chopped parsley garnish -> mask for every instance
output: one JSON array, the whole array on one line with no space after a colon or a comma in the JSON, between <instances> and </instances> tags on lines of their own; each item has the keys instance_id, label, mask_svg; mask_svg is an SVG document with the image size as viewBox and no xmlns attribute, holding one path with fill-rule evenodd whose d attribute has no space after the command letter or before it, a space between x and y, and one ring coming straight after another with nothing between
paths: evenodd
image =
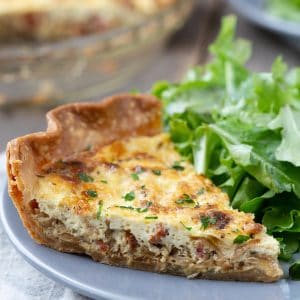
<instances>
[{"instance_id":1,"label":"chopped parsley garnish","mask_svg":"<svg viewBox=\"0 0 300 300\"><path fill-rule=\"evenodd\" d=\"M201 195L204 194L205 190L206 189L202 187L202 188L199 189L197 193L197 195Z\"/></svg>"},{"instance_id":2,"label":"chopped parsley garnish","mask_svg":"<svg viewBox=\"0 0 300 300\"><path fill-rule=\"evenodd\" d=\"M138 179L139 181L139 177L138 173L132 173L131 175L132 179L137 181Z\"/></svg>"},{"instance_id":3,"label":"chopped parsley garnish","mask_svg":"<svg viewBox=\"0 0 300 300\"><path fill-rule=\"evenodd\" d=\"M142 184L141 189L145 189L146 187L147 186L143 185Z\"/></svg>"},{"instance_id":4,"label":"chopped parsley garnish","mask_svg":"<svg viewBox=\"0 0 300 300\"><path fill-rule=\"evenodd\" d=\"M216 218L208 216L201 216L200 221L201 219L202 227L203 229L207 229L210 225L212 225L216 224L217 220Z\"/></svg>"},{"instance_id":5,"label":"chopped parsley garnish","mask_svg":"<svg viewBox=\"0 0 300 300\"><path fill-rule=\"evenodd\" d=\"M82 172L78 174L79 179L84 182L93 182L94 180L93 178L85 173Z\"/></svg>"},{"instance_id":6,"label":"chopped parsley garnish","mask_svg":"<svg viewBox=\"0 0 300 300\"><path fill-rule=\"evenodd\" d=\"M236 244L241 244L249 240L250 238L250 236L246 235L239 235L234 239L233 243Z\"/></svg>"},{"instance_id":7,"label":"chopped parsley garnish","mask_svg":"<svg viewBox=\"0 0 300 300\"><path fill-rule=\"evenodd\" d=\"M102 211L103 203L102 201L99 201L98 205L98 209L96 217L97 217L97 220L99 220L101 216Z\"/></svg>"},{"instance_id":8,"label":"chopped parsley garnish","mask_svg":"<svg viewBox=\"0 0 300 300\"><path fill-rule=\"evenodd\" d=\"M158 216L146 216L145 219L158 219Z\"/></svg>"},{"instance_id":9,"label":"chopped parsley garnish","mask_svg":"<svg viewBox=\"0 0 300 300\"><path fill-rule=\"evenodd\" d=\"M109 182L106 180L101 180L101 183L107 184Z\"/></svg>"},{"instance_id":10,"label":"chopped parsley garnish","mask_svg":"<svg viewBox=\"0 0 300 300\"><path fill-rule=\"evenodd\" d=\"M192 229L192 227L189 227L184 224L184 223L180 221L180 225L181 223L182 225L186 230L191 231Z\"/></svg>"},{"instance_id":11,"label":"chopped parsley garnish","mask_svg":"<svg viewBox=\"0 0 300 300\"><path fill-rule=\"evenodd\" d=\"M90 197L94 198L98 196L97 192L93 190L90 189L86 191L86 194Z\"/></svg>"},{"instance_id":12,"label":"chopped parsley garnish","mask_svg":"<svg viewBox=\"0 0 300 300\"><path fill-rule=\"evenodd\" d=\"M135 195L134 191L132 191L128 193L124 196L122 197L126 200L124 201L133 201L135 199Z\"/></svg>"},{"instance_id":13,"label":"chopped parsley garnish","mask_svg":"<svg viewBox=\"0 0 300 300\"><path fill-rule=\"evenodd\" d=\"M147 202L146 206L149 207L153 204L151 201L147 201Z\"/></svg>"},{"instance_id":14,"label":"chopped parsley garnish","mask_svg":"<svg viewBox=\"0 0 300 300\"><path fill-rule=\"evenodd\" d=\"M146 207L144 208L136 208L136 211L139 213L143 213L148 211L148 208Z\"/></svg>"},{"instance_id":15,"label":"chopped parsley garnish","mask_svg":"<svg viewBox=\"0 0 300 300\"><path fill-rule=\"evenodd\" d=\"M115 206L122 209L134 210L134 207L130 206Z\"/></svg>"},{"instance_id":16,"label":"chopped parsley garnish","mask_svg":"<svg viewBox=\"0 0 300 300\"><path fill-rule=\"evenodd\" d=\"M161 170L155 169L154 170L153 168L152 173L158 176L162 175L161 174Z\"/></svg>"},{"instance_id":17,"label":"chopped parsley garnish","mask_svg":"<svg viewBox=\"0 0 300 300\"><path fill-rule=\"evenodd\" d=\"M144 213L148 211L148 209L152 204L152 202L148 201L147 200L146 207L140 207L124 206L114 206L122 209L126 209L138 212L139 213Z\"/></svg>"},{"instance_id":18,"label":"chopped parsley garnish","mask_svg":"<svg viewBox=\"0 0 300 300\"><path fill-rule=\"evenodd\" d=\"M177 199L175 202L176 204L180 204L181 205L186 203L190 204L191 203L195 203L193 199L187 194L183 194L181 198Z\"/></svg>"},{"instance_id":19,"label":"chopped parsley garnish","mask_svg":"<svg viewBox=\"0 0 300 300\"><path fill-rule=\"evenodd\" d=\"M179 161L175 161L173 165L172 164L172 168L179 171L183 171L184 169L184 167L180 165L180 162Z\"/></svg>"}]
</instances>

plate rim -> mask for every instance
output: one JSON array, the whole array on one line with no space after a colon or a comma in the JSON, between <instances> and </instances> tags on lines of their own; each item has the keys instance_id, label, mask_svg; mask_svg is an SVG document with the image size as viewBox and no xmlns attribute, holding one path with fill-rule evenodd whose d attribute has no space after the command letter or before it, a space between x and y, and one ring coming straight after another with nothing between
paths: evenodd
<instances>
[{"instance_id":1,"label":"plate rim","mask_svg":"<svg viewBox=\"0 0 300 300\"><path fill-rule=\"evenodd\" d=\"M297 24L300 28L300 22L288 21L272 15L265 10L261 10L254 4L252 4L247 1L243 0L244 1L238 0L230 0L228 1L234 10L247 19L257 25L264 28L289 37L300 38L300 31L296 27ZM254 13L256 15L254 18ZM255 9L255 11L252 10Z\"/></svg>"}]
</instances>

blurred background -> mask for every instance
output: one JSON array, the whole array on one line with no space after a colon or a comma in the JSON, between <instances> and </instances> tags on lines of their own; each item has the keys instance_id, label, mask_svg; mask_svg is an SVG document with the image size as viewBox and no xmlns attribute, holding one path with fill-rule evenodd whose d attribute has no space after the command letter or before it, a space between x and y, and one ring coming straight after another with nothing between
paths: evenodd
<instances>
[{"instance_id":1,"label":"blurred background","mask_svg":"<svg viewBox=\"0 0 300 300\"><path fill-rule=\"evenodd\" d=\"M209 58L207 48L217 34L222 16L233 13L238 14L238 35L253 41L253 54L248 66L254 70L268 70L275 57L281 54L290 66L300 65L300 1L289 1L271 0L267 1L241 0L234 1L210 0L153 0L127 1L124 7L109 7L105 15L109 17L102 21L101 16L90 15L86 11L87 19L80 19L80 24L72 20L72 26L65 26L62 20L58 21L44 14L28 12L12 23L12 12L9 7L10 1L3 0L3 13L0 6L0 151L4 151L7 143L10 139L27 133L44 130L46 125L45 112L59 104L77 101L96 101L113 93L132 91L147 92L157 80L166 80L175 82L181 79L189 67L206 62ZM282 3L294 2L295 6L292 15Z\"/></svg>"}]
</instances>

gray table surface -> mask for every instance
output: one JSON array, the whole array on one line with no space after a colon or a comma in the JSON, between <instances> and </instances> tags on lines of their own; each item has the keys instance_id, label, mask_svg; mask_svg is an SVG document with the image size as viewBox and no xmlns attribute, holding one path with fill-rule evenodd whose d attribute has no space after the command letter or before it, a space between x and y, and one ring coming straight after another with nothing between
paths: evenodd
<instances>
[{"instance_id":1,"label":"gray table surface","mask_svg":"<svg viewBox=\"0 0 300 300\"><path fill-rule=\"evenodd\" d=\"M199 63L203 63L208 58L206 49L208 44L212 41L218 29L221 16L233 12L231 8L227 5L225 1L204 1L196 7L191 18L186 27L175 36L157 60L157 61L148 67L147 71L132 80L124 90L138 89L143 91L149 89L154 81L165 79L172 81L176 81L181 78L189 66ZM293 49L283 42L280 38L252 25L239 16L238 31L238 35L253 41L253 55L249 63L249 67L254 70L269 70L272 62L277 55L281 54L290 66L295 66L300 65L300 53ZM8 141L15 137L29 133L44 130L46 125L45 116L46 109L34 108L19 108L11 111L4 111L0 109L0 151L4 150Z\"/></svg>"}]
</instances>

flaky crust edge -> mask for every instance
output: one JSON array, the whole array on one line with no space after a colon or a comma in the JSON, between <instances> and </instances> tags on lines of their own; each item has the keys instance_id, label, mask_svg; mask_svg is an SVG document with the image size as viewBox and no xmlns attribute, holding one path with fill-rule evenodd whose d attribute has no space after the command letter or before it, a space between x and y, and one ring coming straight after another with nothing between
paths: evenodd
<instances>
[{"instance_id":1,"label":"flaky crust edge","mask_svg":"<svg viewBox=\"0 0 300 300\"><path fill-rule=\"evenodd\" d=\"M161 103L151 95L143 95L121 94L103 100L97 103L79 103L63 105L51 111L47 115L48 126L45 132L34 133L17 138L9 142L7 146L7 161L8 191L24 225L31 237L38 243L63 252L84 253L76 243L71 244L45 235L42 226L33 218L30 203L36 181L36 173L45 165L83 151L90 145L101 146L109 144L115 140L128 137L145 135L150 136L160 133L162 129L161 116ZM227 273L199 273L195 278L226 280L255 281L272 282L278 280L281 276L280 272L271 275L270 272L265 272L260 265L250 270L242 271L231 271ZM163 270L155 260L146 266L142 261L121 259L117 261L108 257L99 259L97 254L89 253L95 260L112 265L157 272L164 272L176 275L185 275L182 270L174 270L170 267ZM276 262L274 261L274 270Z\"/></svg>"},{"instance_id":2,"label":"flaky crust edge","mask_svg":"<svg viewBox=\"0 0 300 300\"><path fill-rule=\"evenodd\" d=\"M8 143L6 152L7 162L8 190L10 196L19 214L24 225L33 239L38 243L50 246L48 241L42 233L42 229L32 218L29 203L32 199L32 190L35 186L36 174L44 165L54 162L82 151L90 145L101 146L108 144L118 139L134 136L145 135L154 135L161 132L161 104L157 99L149 95L142 95L122 94L107 98L99 102L93 103L78 103L63 105L56 108L47 113L47 130L44 132L33 133L14 139Z\"/></svg>"}]
</instances>

